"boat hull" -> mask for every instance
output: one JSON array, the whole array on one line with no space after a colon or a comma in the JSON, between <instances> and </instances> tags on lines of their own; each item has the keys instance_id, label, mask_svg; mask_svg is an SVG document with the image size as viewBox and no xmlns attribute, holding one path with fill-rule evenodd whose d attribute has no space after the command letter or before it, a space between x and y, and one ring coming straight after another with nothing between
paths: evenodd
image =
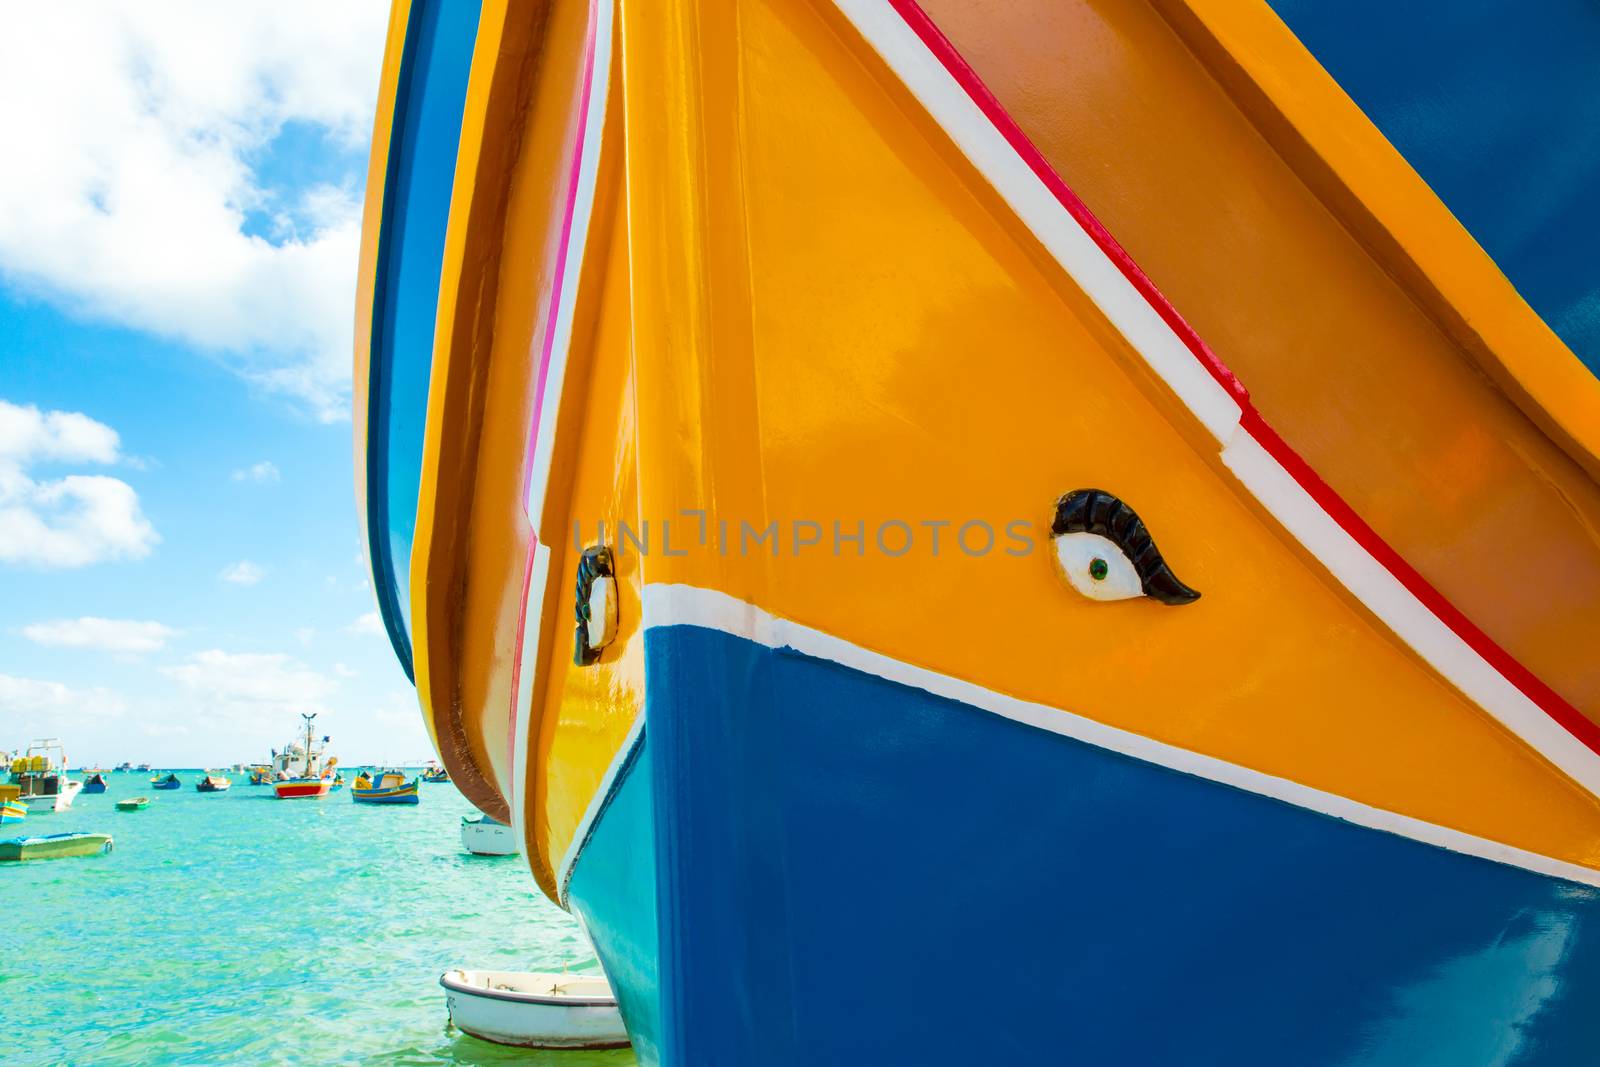
<instances>
[{"instance_id":1,"label":"boat hull","mask_svg":"<svg viewBox=\"0 0 1600 1067\"><path fill-rule=\"evenodd\" d=\"M83 783L76 781L67 781L62 784L59 793L19 797L28 809L36 812L65 810L70 807L78 794L83 788Z\"/></svg>"},{"instance_id":2,"label":"boat hull","mask_svg":"<svg viewBox=\"0 0 1600 1067\"><path fill-rule=\"evenodd\" d=\"M352 802L366 804L384 804L415 805L420 803L419 791L415 782L396 789L362 789L351 787Z\"/></svg>"},{"instance_id":3,"label":"boat hull","mask_svg":"<svg viewBox=\"0 0 1600 1067\"><path fill-rule=\"evenodd\" d=\"M81 792L88 794L101 794L107 791L107 784L102 780L90 780L85 782Z\"/></svg>"},{"instance_id":4,"label":"boat hull","mask_svg":"<svg viewBox=\"0 0 1600 1067\"><path fill-rule=\"evenodd\" d=\"M1191 1L1006 4L762 0L731 6L627 2L489 11L477 50L469 27L429 37L421 5L391 43L369 198L356 395L368 542L384 621L455 782L479 809L511 821L539 886L583 919L645 1064L1083 1062L1594 1062L1600 836L1600 684L1592 669L1600 573L1593 376L1527 374L1519 351L1565 356L1483 262L1458 277L1436 265L1473 254L1430 213L1423 257L1390 221L1415 205L1349 192L1337 160L1269 98L1304 86L1218 13L1256 6ZM419 157L444 167L457 131L403 112L426 79L464 89L471 74L452 199L395 180ZM1109 597L1105 569L1069 570L1055 539L1130 534L1140 571ZM426 225L447 238L408 279L394 276L397 229ZM1083 494L1117 503L1092 523L1060 509ZM1240 64L1264 62L1268 76L1241 88ZM1508 571L1522 552L1553 565ZM1109 165L1128 143L1151 155Z\"/></svg>"},{"instance_id":5,"label":"boat hull","mask_svg":"<svg viewBox=\"0 0 1600 1067\"><path fill-rule=\"evenodd\" d=\"M469 819L463 819L461 827L461 839L463 848L471 854L489 856L505 856L517 854L518 850L516 840L511 828L497 822Z\"/></svg>"},{"instance_id":6,"label":"boat hull","mask_svg":"<svg viewBox=\"0 0 1600 1067\"><path fill-rule=\"evenodd\" d=\"M462 1031L486 1041L515 1047L561 1049L610 1049L627 1047L630 1042L614 999L541 997L471 985L465 979L477 976L475 972L452 971L441 977L451 1020Z\"/></svg>"},{"instance_id":7,"label":"boat hull","mask_svg":"<svg viewBox=\"0 0 1600 1067\"><path fill-rule=\"evenodd\" d=\"M132 811L143 810L149 806L150 802L149 798L139 797L118 801L115 805L116 809L120 811Z\"/></svg>"},{"instance_id":8,"label":"boat hull","mask_svg":"<svg viewBox=\"0 0 1600 1067\"><path fill-rule=\"evenodd\" d=\"M1292 1059L1334 1062L1355 1043L1378 1059L1429 1049L1421 1063L1478 1062L1479 1050L1524 1041L1538 1064L1589 1062L1600 1048L1600 1027L1587 1007L1600 991L1600 890L1354 824L846 666L700 627L667 627L646 634L651 722L576 861L568 902L586 922L632 1025L661 1042L642 1062L668 1064L1079 1062L1276 1064ZM1048 1027L999 1024L993 1010L937 1010L977 961L1005 979L1005 1020L1050 1020ZM628 896L628 886L655 883L658 896ZM1163 1025L1146 1024L1150 1004L1162 1004Z\"/></svg>"},{"instance_id":9,"label":"boat hull","mask_svg":"<svg viewBox=\"0 0 1600 1067\"><path fill-rule=\"evenodd\" d=\"M113 840L110 835L98 834L70 833L43 837L16 838L0 842L0 861L23 861L55 859L106 853L112 850Z\"/></svg>"},{"instance_id":10,"label":"boat hull","mask_svg":"<svg viewBox=\"0 0 1600 1067\"><path fill-rule=\"evenodd\" d=\"M293 799L325 796L331 791L332 782L322 779L292 780L274 783L275 795L280 799Z\"/></svg>"},{"instance_id":11,"label":"boat hull","mask_svg":"<svg viewBox=\"0 0 1600 1067\"><path fill-rule=\"evenodd\" d=\"M11 803L0 804L0 825L14 824L23 822L27 814L27 807L20 803Z\"/></svg>"}]
</instances>

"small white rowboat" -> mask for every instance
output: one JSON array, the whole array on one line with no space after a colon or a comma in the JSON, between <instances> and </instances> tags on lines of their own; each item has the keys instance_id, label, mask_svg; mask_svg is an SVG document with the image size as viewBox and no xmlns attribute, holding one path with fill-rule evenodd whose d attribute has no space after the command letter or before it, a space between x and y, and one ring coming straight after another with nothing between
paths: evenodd
<instances>
[{"instance_id":1,"label":"small white rowboat","mask_svg":"<svg viewBox=\"0 0 1600 1067\"><path fill-rule=\"evenodd\" d=\"M460 832L463 847L470 853L489 856L502 856L515 855L518 850L511 828L487 815L476 818L463 817Z\"/></svg>"},{"instance_id":2,"label":"small white rowboat","mask_svg":"<svg viewBox=\"0 0 1600 1067\"><path fill-rule=\"evenodd\" d=\"M455 1026L474 1037L499 1044L535 1048L588 1049L621 1048L631 1043L607 980L603 976L520 972L470 971L457 969L445 972L439 982L446 992L449 1014Z\"/></svg>"}]
</instances>

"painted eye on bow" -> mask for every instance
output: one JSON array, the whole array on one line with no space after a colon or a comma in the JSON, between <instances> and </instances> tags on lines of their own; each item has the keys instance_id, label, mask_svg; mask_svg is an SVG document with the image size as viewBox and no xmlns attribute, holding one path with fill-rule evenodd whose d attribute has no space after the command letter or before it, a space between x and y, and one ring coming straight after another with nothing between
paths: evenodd
<instances>
[{"instance_id":1,"label":"painted eye on bow","mask_svg":"<svg viewBox=\"0 0 1600 1067\"><path fill-rule=\"evenodd\" d=\"M1163 603L1176 606L1194 602L1201 594L1180 581L1162 557L1144 523L1131 508L1114 495L1099 489L1077 489L1059 498L1052 526L1052 539L1057 561L1069 583L1080 593L1094 600L1114 601L1146 596Z\"/></svg>"}]
</instances>

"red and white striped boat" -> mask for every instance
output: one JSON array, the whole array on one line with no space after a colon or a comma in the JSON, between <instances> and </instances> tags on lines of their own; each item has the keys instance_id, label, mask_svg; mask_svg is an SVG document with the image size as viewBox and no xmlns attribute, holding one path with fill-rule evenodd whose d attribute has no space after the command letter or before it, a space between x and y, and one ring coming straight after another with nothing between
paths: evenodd
<instances>
[{"instance_id":1,"label":"red and white striped boat","mask_svg":"<svg viewBox=\"0 0 1600 1067\"><path fill-rule=\"evenodd\" d=\"M324 760L324 749L317 747L314 739L313 726L315 714L301 714L305 724L305 733L303 762L297 776L282 778L273 782L275 794L280 799L326 796L332 789L335 781L336 758Z\"/></svg>"}]
</instances>

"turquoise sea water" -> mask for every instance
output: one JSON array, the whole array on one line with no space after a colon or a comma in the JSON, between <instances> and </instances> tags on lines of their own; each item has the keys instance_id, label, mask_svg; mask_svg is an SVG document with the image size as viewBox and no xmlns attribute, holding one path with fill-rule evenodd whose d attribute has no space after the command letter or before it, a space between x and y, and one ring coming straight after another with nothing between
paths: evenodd
<instances>
[{"instance_id":1,"label":"turquoise sea water","mask_svg":"<svg viewBox=\"0 0 1600 1067\"><path fill-rule=\"evenodd\" d=\"M0 837L78 831L111 832L116 844L110 855L0 865L0 1061L11 1067L48 1064L138 1065L153 1064L538 1065L542 1067L625 1067L635 1062L628 1052L587 1053L514 1051L478 1041L450 1028L438 976L453 965L493 969L598 971L597 964L575 921L540 895L519 857L474 857L460 849L458 822L475 811L451 784L425 785L417 807L356 805L345 790L321 799L278 801L269 788L236 784L224 794L200 794L192 787L200 772L181 772L183 790L153 792L148 773L114 773L107 794L79 795L72 808L0 829ZM154 798L144 812L116 812L114 802L138 794Z\"/></svg>"}]
</instances>

